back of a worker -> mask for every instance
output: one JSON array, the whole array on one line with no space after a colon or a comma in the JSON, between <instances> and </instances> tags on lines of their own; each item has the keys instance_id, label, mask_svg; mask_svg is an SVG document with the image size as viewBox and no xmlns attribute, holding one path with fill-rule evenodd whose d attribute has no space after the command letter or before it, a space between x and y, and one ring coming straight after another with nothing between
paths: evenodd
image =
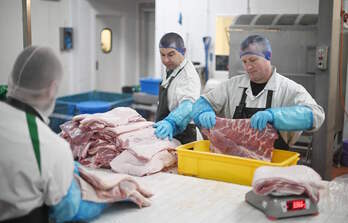
<instances>
[{"instance_id":1,"label":"back of a worker","mask_svg":"<svg viewBox=\"0 0 348 223\"><path fill-rule=\"evenodd\" d=\"M0 211L0 221L15 222L48 222L48 206L56 205L67 193L72 181L74 165L72 155L68 143L51 131L47 125L48 117L55 104L55 99L60 81L63 73L61 64L50 48L43 47L28 47L18 56L9 79L7 96L0 104L0 139L1 145L0 168Z\"/></svg>"}]
</instances>

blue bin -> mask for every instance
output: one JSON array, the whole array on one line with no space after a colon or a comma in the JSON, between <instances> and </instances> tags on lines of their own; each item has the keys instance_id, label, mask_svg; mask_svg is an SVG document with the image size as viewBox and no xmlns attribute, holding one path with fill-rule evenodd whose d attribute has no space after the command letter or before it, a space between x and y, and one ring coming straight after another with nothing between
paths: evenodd
<instances>
[{"instance_id":1,"label":"blue bin","mask_svg":"<svg viewBox=\"0 0 348 223\"><path fill-rule=\"evenodd\" d=\"M106 112L116 107L128 107L133 103L132 94L126 94L96 91L89 92L78 94L61 97L57 98L55 108L53 113L50 117L50 126L53 131L57 133L60 132L60 125L67 121L71 120L72 117L79 114L87 113L89 114Z\"/></svg>"},{"instance_id":2,"label":"blue bin","mask_svg":"<svg viewBox=\"0 0 348 223\"><path fill-rule=\"evenodd\" d=\"M83 102L77 103L76 107L80 114L86 114L84 113L90 114L97 113L101 113L109 111L111 106L109 102L101 101L85 101L87 102Z\"/></svg>"},{"instance_id":3,"label":"blue bin","mask_svg":"<svg viewBox=\"0 0 348 223\"><path fill-rule=\"evenodd\" d=\"M141 90L139 91L146 93L154 95L158 95L159 93L160 84L162 80L159 78L155 78L149 77L151 78L144 78L140 80L140 86Z\"/></svg>"}]
</instances>

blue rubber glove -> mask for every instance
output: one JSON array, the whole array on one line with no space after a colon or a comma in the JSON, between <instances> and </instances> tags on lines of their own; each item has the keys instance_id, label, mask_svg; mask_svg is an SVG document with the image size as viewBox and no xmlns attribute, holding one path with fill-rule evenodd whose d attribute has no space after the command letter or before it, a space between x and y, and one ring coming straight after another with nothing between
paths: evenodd
<instances>
[{"instance_id":1,"label":"blue rubber glove","mask_svg":"<svg viewBox=\"0 0 348 223\"><path fill-rule=\"evenodd\" d=\"M255 113L251 118L251 128L257 128L260 132L265 128L267 123L271 123L277 130L284 131L302 131L311 129L313 124L313 115L312 111L309 107L300 105L298 106L284 107L267 109L267 110Z\"/></svg>"},{"instance_id":2,"label":"blue rubber glove","mask_svg":"<svg viewBox=\"0 0 348 223\"><path fill-rule=\"evenodd\" d=\"M50 218L54 220L58 223L61 222L71 221L73 218L78 212L81 200L81 192L78 183L73 179L70 187L67 194L65 195L59 203L55 205L50 207Z\"/></svg>"},{"instance_id":3,"label":"blue rubber glove","mask_svg":"<svg viewBox=\"0 0 348 223\"><path fill-rule=\"evenodd\" d=\"M171 123L173 127L173 136L174 136L184 131L191 120L191 115L193 104L190 100L185 100L181 102L176 109L171 112L164 120L165 120Z\"/></svg>"},{"instance_id":4,"label":"blue rubber glove","mask_svg":"<svg viewBox=\"0 0 348 223\"><path fill-rule=\"evenodd\" d=\"M55 205L50 207L50 218L57 222L57 223L69 221L76 221L80 220L87 221L92 219L100 215L103 210L108 206L108 204L102 203L98 203L87 201L82 200L80 187L79 186L75 179L73 179L67 194L65 195L59 203ZM75 161L74 164L74 174L79 175L78 166L82 165Z\"/></svg>"},{"instance_id":5,"label":"blue rubber glove","mask_svg":"<svg viewBox=\"0 0 348 223\"><path fill-rule=\"evenodd\" d=\"M102 203L98 203L89 201L81 200L78 212L77 213L72 220L73 221L89 221L99 216L106 207L108 207L108 204Z\"/></svg>"},{"instance_id":6,"label":"blue rubber glove","mask_svg":"<svg viewBox=\"0 0 348 223\"><path fill-rule=\"evenodd\" d=\"M199 122L201 127L208 129L210 129L214 127L216 123L216 116L214 112L206 112L202 113L199 117Z\"/></svg>"},{"instance_id":7,"label":"blue rubber glove","mask_svg":"<svg viewBox=\"0 0 348 223\"><path fill-rule=\"evenodd\" d=\"M273 125L277 130L284 131L301 131L310 130L313 126L313 116L312 109L306 106L300 105L296 106L286 107L275 108L272 108L265 110L271 112L273 117Z\"/></svg>"},{"instance_id":8,"label":"blue rubber glove","mask_svg":"<svg viewBox=\"0 0 348 223\"><path fill-rule=\"evenodd\" d=\"M211 128L215 126L216 120L216 116L214 111L212 107L208 101L203 97L201 96L195 103L193 106L192 112L191 115L196 125L205 128Z\"/></svg>"},{"instance_id":9,"label":"blue rubber glove","mask_svg":"<svg viewBox=\"0 0 348 223\"><path fill-rule=\"evenodd\" d=\"M174 127L173 126L170 122L166 120L161 120L163 121L156 122L153 126L155 129L156 127L155 133L156 137L161 139L165 139L167 136L169 140L172 140L173 136Z\"/></svg>"},{"instance_id":10,"label":"blue rubber glove","mask_svg":"<svg viewBox=\"0 0 348 223\"><path fill-rule=\"evenodd\" d=\"M260 111L255 113L251 118L251 127L260 131L261 131L266 127L267 123L272 123L273 121L273 116L271 112L267 110L263 111Z\"/></svg>"}]
</instances>

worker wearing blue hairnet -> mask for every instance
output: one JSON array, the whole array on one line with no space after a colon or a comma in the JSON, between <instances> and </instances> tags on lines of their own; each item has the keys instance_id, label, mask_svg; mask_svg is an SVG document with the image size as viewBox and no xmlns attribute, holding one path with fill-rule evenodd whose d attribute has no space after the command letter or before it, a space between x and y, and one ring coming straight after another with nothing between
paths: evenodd
<instances>
[{"instance_id":1,"label":"worker wearing blue hairnet","mask_svg":"<svg viewBox=\"0 0 348 223\"><path fill-rule=\"evenodd\" d=\"M196 140L196 129L194 124L189 124L192 119L190 115L193 103L199 98L201 86L200 79L193 65L189 60L185 58L186 49L182 37L176 33L166 33L161 39L159 45L161 59L166 68L166 72L162 79L163 80L160 87L158 108L156 114L155 133L157 137L162 139L167 138L171 139L174 137L182 143L187 143Z\"/></svg>"},{"instance_id":2,"label":"worker wearing blue hairnet","mask_svg":"<svg viewBox=\"0 0 348 223\"><path fill-rule=\"evenodd\" d=\"M269 42L265 37L258 35L250 35L240 44L240 57L246 74L235 76L224 82L218 87L201 96L194 105L192 115L195 123L204 128L212 128L215 124L215 113L222 117L233 119L251 118L251 127L261 131L265 128L267 123L271 124L279 131L281 136L275 143L275 147L285 149L295 143L303 131L315 131L320 128L325 118L323 108L319 106L303 86L277 73L276 68L271 65L272 50Z\"/></svg>"},{"instance_id":3,"label":"worker wearing blue hairnet","mask_svg":"<svg viewBox=\"0 0 348 223\"><path fill-rule=\"evenodd\" d=\"M0 106L0 139L1 145L0 168L0 186L1 190L0 197L0 222L49 222L49 216L56 222L61 222L75 220L88 220L98 216L107 204L94 203L82 200L79 186L73 177L74 171L78 174L68 142L54 133L47 125L49 116L52 112L55 105L55 100L63 74L62 65L52 49L45 47L32 46L23 50L18 56L8 79L8 89L2 88Z\"/></svg>"}]
</instances>

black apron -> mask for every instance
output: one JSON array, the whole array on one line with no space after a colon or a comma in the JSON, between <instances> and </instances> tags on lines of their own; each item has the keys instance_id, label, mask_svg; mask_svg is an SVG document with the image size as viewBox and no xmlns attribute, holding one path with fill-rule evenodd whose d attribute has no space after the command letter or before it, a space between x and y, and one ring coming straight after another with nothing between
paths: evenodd
<instances>
[{"instance_id":1,"label":"black apron","mask_svg":"<svg viewBox=\"0 0 348 223\"><path fill-rule=\"evenodd\" d=\"M43 118L31 107L15 99L11 98L7 98L6 101L8 104L25 112L26 112L26 118L29 131L35 157L38 165L38 169L41 176L41 166L40 147L38 134L37 125L35 118L35 115L43 121ZM24 216L12 219L5 220L0 223L27 223L31 222L40 223L49 223L49 208L45 204L33 210L28 214Z\"/></svg>"},{"instance_id":2,"label":"black apron","mask_svg":"<svg viewBox=\"0 0 348 223\"><path fill-rule=\"evenodd\" d=\"M171 83L174 79L183 70L186 65L183 66L178 72L175 77L171 76L168 82L168 84L166 88L162 86L161 82L159 93L159 101L156 113L156 116L155 121L157 122L162 120L170 114L170 112L168 108L168 90ZM183 144L189 143L195 141L196 139L196 130L195 125L189 123L185 130L181 133L173 137L178 140Z\"/></svg>"},{"instance_id":3,"label":"black apron","mask_svg":"<svg viewBox=\"0 0 348 223\"><path fill-rule=\"evenodd\" d=\"M246 107L246 103L245 102L247 97L246 92L247 88L244 88L244 89L241 100L239 104L236 108L234 114L233 119L245 119L249 118L257 112L259 111L263 111L268 108L271 108L272 99L273 95L273 91L269 90L268 91L267 95L266 108L252 108ZM274 144L274 148L286 150L290 149L289 148L288 144L285 142L281 136L278 131L279 138L276 140Z\"/></svg>"}]
</instances>

